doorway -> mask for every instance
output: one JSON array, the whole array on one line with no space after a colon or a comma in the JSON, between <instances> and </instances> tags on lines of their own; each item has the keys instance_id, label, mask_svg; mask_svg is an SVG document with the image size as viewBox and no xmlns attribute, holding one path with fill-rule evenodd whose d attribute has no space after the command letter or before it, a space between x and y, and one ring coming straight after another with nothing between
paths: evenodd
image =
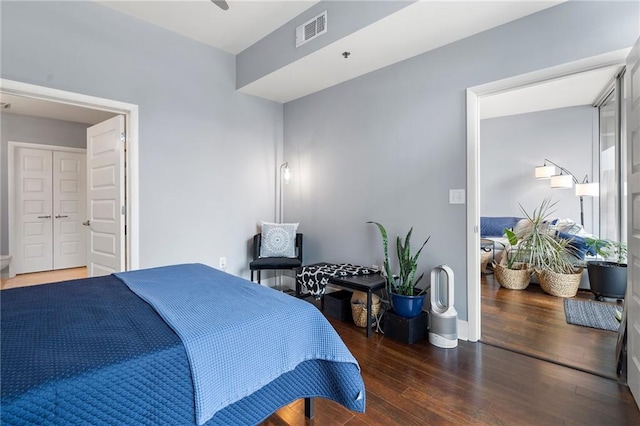
<instances>
[{"instance_id":1,"label":"doorway","mask_svg":"<svg viewBox=\"0 0 640 426\"><path fill-rule=\"evenodd\" d=\"M600 346L610 347L611 355L615 353L616 334L609 332L611 336L597 336L604 339L590 354L582 349L587 330L577 330L576 336L569 338L562 329L565 325L563 299L543 301L547 295L541 291L534 295L510 294L518 300L498 300L499 287L492 276L481 277L479 257L480 237L480 185L481 181L480 164L480 100L497 93L506 93L522 87L531 87L561 78L566 79L570 76L611 67L615 70L623 66L628 50L624 50L528 75L488 84L483 87L469 89L467 94L468 118L468 200L467 221L469 229L467 244L468 251L469 333L470 340L478 340L575 368L596 373L591 366L600 364L612 365L600 374L615 378L615 356L605 359ZM532 166L530 173L525 171L528 186L534 187ZM486 339L481 333L482 318L486 319L488 329ZM557 332L555 341L563 344L555 348L550 331ZM555 302L554 311L545 311L547 302ZM513 322L506 328L495 328L506 320ZM593 159L598 156L597 145L586 149L593 151ZM535 159L542 163L545 154L541 151ZM582 358L581 363L572 361L576 353ZM597 221L597 213L589 219L592 225ZM528 308L541 301L542 304L527 312ZM488 316L497 313L503 316L499 318ZM585 292L584 298L592 297L590 293ZM523 296L528 296L529 300L523 301ZM505 303L510 303L510 308L505 308ZM570 339L577 343L569 344ZM592 171L589 177L594 178Z\"/></svg>"},{"instance_id":2,"label":"doorway","mask_svg":"<svg viewBox=\"0 0 640 426\"><path fill-rule=\"evenodd\" d=\"M480 133L479 97L509 91L516 88L529 86L583 72L616 65L623 65L630 49L621 50L550 68L473 87L467 89L467 230L467 285L468 303L467 307L468 327L468 340L477 342L481 337L481 297L479 284L481 276L480 271Z\"/></svg>"},{"instance_id":3,"label":"doorway","mask_svg":"<svg viewBox=\"0 0 640 426\"><path fill-rule=\"evenodd\" d=\"M0 94L15 96L87 110L93 110L107 112L113 115L122 115L126 124L125 138L127 147L124 160L127 179L124 186L125 190L126 204L122 206L122 212L126 229L125 260L122 270L139 269L139 252L138 165L138 109L137 105L101 98L8 80L0 79ZM11 263L9 269L9 276L15 275ZM7 235L9 242L13 239L11 232Z\"/></svg>"}]
</instances>

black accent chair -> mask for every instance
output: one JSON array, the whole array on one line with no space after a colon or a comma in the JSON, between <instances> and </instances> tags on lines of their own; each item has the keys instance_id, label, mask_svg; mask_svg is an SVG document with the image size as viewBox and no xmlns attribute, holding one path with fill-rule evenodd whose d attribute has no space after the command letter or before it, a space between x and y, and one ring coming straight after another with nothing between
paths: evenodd
<instances>
[{"instance_id":1,"label":"black accent chair","mask_svg":"<svg viewBox=\"0 0 640 426\"><path fill-rule=\"evenodd\" d=\"M251 278L252 282L254 278L254 271L257 271L257 282L261 283L261 270L294 270L300 268L302 265L303 253L303 234L299 233L296 234L295 243L296 258L282 257L276 257L260 258L261 237L261 233L254 235L253 242L253 261L250 262Z\"/></svg>"}]
</instances>

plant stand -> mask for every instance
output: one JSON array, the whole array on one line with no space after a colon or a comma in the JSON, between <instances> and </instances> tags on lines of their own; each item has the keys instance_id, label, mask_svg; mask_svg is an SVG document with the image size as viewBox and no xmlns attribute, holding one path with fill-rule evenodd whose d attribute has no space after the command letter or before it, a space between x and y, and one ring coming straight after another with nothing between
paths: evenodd
<instances>
[{"instance_id":1,"label":"plant stand","mask_svg":"<svg viewBox=\"0 0 640 426\"><path fill-rule=\"evenodd\" d=\"M386 311L384 318L384 332L385 336L403 343L410 344L420 340L423 340L426 336L428 321L428 314L425 312L421 312L418 316L409 319L399 316L392 311Z\"/></svg>"}]
</instances>

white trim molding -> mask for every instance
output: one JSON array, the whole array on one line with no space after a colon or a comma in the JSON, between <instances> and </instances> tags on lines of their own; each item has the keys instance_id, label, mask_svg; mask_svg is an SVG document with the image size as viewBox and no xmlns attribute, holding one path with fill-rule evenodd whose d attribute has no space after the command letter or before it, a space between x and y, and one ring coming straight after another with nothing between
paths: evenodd
<instances>
[{"instance_id":1,"label":"white trim molding","mask_svg":"<svg viewBox=\"0 0 640 426\"><path fill-rule=\"evenodd\" d=\"M477 341L481 339L481 305L480 282L480 261L479 256L480 180L479 176L480 162L479 158L480 142L480 107L479 102L481 97L541 83L579 73L615 65L624 65L631 48L615 51L521 75L472 87L466 89L467 115L467 215L466 219L467 231L467 287L468 341Z\"/></svg>"},{"instance_id":2,"label":"white trim molding","mask_svg":"<svg viewBox=\"0 0 640 426\"><path fill-rule=\"evenodd\" d=\"M457 322L458 340L469 341L470 341L469 336L469 325L468 321L466 321L458 319Z\"/></svg>"},{"instance_id":3,"label":"white trim molding","mask_svg":"<svg viewBox=\"0 0 640 426\"><path fill-rule=\"evenodd\" d=\"M126 217L126 270L139 269L139 170L138 166L139 126L139 113L137 105L108 99L50 88L6 79L0 79L0 93L13 94L19 96L38 99L121 114L125 116L127 150L126 148L126 198L127 202Z\"/></svg>"}]
</instances>

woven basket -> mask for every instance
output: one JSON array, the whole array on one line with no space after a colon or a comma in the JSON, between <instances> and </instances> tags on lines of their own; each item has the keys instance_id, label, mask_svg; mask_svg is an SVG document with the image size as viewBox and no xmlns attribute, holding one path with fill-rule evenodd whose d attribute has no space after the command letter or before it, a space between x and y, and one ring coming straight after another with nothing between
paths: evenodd
<instances>
[{"instance_id":1,"label":"woven basket","mask_svg":"<svg viewBox=\"0 0 640 426\"><path fill-rule=\"evenodd\" d=\"M579 268L579 272L572 274L560 274L547 270L537 271L537 274L540 285L545 292L551 295L559 297L574 297L577 293L580 284L583 271L583 268Z\"/></svg>"},{"instance_id":2,"label":"woven basket","mask_svg":"<svg viewBox=\"0 0 640 426\"><path fill-rule=\"evenodd\" d=\"M366 304L358 303L351 303L352 314L353 320L356 326L361 327L366 327L367 323L367 311ZM380 307L380 302L372 304L372 314L374 318L379 313Z\"/></svg>"},{"instance_id":3,"label":"woven basket","mask_svg":"<svg viewBox=\"0 0 640 426\"><path fill-rule=\"evenodd\" d=\"M527 288L529 284L532 271L532 268L524 268L524 264L522 269L510 269L500 264L497 265L494 265L494 273L498 282L502 287L513 290L523 290Z\"/></svg>"}]
</instances>

